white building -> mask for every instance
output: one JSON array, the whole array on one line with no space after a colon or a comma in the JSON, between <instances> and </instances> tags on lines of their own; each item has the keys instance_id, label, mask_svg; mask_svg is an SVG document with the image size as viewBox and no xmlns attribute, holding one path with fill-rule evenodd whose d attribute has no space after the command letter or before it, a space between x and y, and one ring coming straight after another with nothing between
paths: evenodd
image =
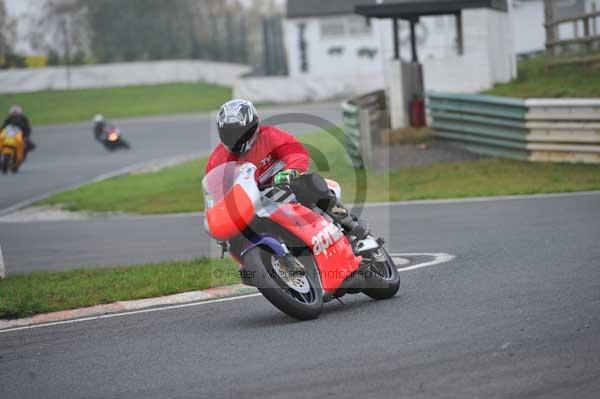
<instances>
[{"instance_id":1,"label":"white building","mask_svg":"<svg viewBox=\"0 0 600 399\"><path fill-rule=\"evenodd\" d=\"M251 78L242 80L236 87L236 94L260 101L290 101L321 100L334 97L347 97L368 92L386 87L387 73L390 62L394 57L392 19L367 19L355 14L355 7L361 5L377 5L377 0L288 0L287 17L284 28L289 72L288 78ZM461 92L477 92L491 87L495 84L509 81L516 76L516 63L511 20L512 4L503 0L482 0L477 2L481 7L464 9L462 13L463 53L459 54L457 19L454 15L440 15L421 18L416 28L419 57L424 69L426 90L437 90ZM410 61L410 23L399 20L400 54L402 59ZM417 0L386 0L384 4L404 4L412 6ZM446 0L419 0L423 2L444 4L457 3ZM462 3L473 5L473 1Z\"/></svg>"},{"instance_id":2,"label":"white building","mask_svg":"<svg viewBox=\"0 0 600 399\"><path fill-rule=\"evenodd\" d=\"M392 22L388 19L371 19L369 23L354 12L357 5L378 4L377 0L288 0L284 30L289 72L289 78L252 78L239 81L235 93L261 101L290 101L319 100L335 97L347 97L386 87L387 66L393 57ZM515 55L545 51L544 0L495 0L481 3L489 6L463 10L464 54L458 54L456 18L452 15L433 16L421 18L417 26L418 52L425 71L425 85L427 90L466 92L477 92L510 80L516 76ZM575 15L592 10L595 5L600 11L600 0L556 0L556 13L559 18ZM409 22L399 21L401 58L410 61ZM383 0L382 4L444 2L445 0ZM567 38L572 35L572 27L564 26L561 30L561 37ZM451 4L461 1L446 1Z\"/></svg>"}]
</instances>

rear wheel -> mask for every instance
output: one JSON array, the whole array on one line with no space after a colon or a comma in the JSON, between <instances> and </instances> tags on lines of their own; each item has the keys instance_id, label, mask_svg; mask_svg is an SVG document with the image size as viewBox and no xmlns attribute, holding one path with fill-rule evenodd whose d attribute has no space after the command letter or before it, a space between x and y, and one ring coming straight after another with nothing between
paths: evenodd
<instances>
[{"instance_id":1,"label":"rear wheel","mask_svg":"<svg viewBox=\"0 0 600 399\"><path fill-rule=\"evenodd\" d=\"M365 278L367 287L363 292L368 296L377 300L388 299L396 295L400 287L400 276L396 266L392 259L384 248L380 249L371 253L372 263L365 273Z\"/></svg>"},{"instance_id":2,"label":"rear wheel","mask_svg":"<svg viewBox=\"0 0 600 399\"><path fill-rule=\"evenodd\" d=\"M247 252L244 257L245 273L250 276L254 284L269 302L286 314L299 320L309 320L317 318L321 312L323 305L323 293L320 280L312 255L307 251L306 255L294 256L290 258L302 272L290 273L286 263L290 260L280 258L269 250L258 247Z\"/></svg>"},{"instance_id":3,"label":"rear wheel","mask_svg":"<svg viewBox=\"0 0 600 399\"><path fill-rule=\"evenodd\" d=\"M5 174L8 172L12 156L5 154L2 155L0 155L1 159L1 165L2 173Z\"/></svg>"}]
</instances>

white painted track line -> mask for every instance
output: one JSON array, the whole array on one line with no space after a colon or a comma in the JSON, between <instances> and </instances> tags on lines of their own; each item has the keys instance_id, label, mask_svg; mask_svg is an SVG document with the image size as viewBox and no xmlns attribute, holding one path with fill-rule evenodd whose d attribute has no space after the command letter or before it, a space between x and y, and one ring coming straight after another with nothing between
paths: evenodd
<instances>
[{"instance_id":1,"label":"white painted track line","mask_svg":"<svg viewBox=\"0 0 600 399\"><path fill-rule=\"evenodd\" d=\"M82 322L121 317L155 312L199 306L245 299L262 296L260 293L252 294L228 298L224 298L206 301L144 309L133 311L95 316L33 325L12 328L0 330L0 334L53 326L72 324ZM399 272L403 272L415 270L440 264L449 262L456 257L445 253L394 253L389 255L393 258L391 259L415 256L425 256L434 257L435 260L421 263L405 268L398 268ZM398 262L404 264L406 262Z\"/></svg>"},{"instance_id":2,"label":"white painted track line","mask_svg":"<svg viewBox=\"0 0 600 399\"><path fill-rule=\"evenodd\" d=\"M263 294L258 293L256 294L252 294L228 298L224 298L206 301L160 307L138 310L134 311L110 314L76 319L66 320L41 324L19 327L10 329L0 330L0 334L10 332L33 329L37 328L54 326L89 321L104 319L148 313L160 311L184 308L210 304L250 298L260 296Z\"/></svg>"},{"instance_id":3,"label":"white painted track line","mask_svg":"<svg viewBox=\"0 0 600 399\"><path fill-rule=\"evenodd\" d=\"M362 205L365 208L375 207L394 206L428 205L460 204L467 203L482 203L502 201L523 200L549 199L556 198L582 197L585 196L600 196L600 191L583 191L579 192L557 193L517 195L482 197L476 197L449 199L416 200L408 201L366 203Z\"/></svg>"},{"instance_id":4,"label":"white painted track line","mask_svg":"<svg viewBox=\"0 0 600 399\"><path fill-rule=\"evenodd\" d=\"M2 279L6 277L6 268L2 252L1 245L0 248L0 279Z\"/></svg>"},{"instance_id":5,"label":"white painted track line","mask_svg":"<svg viewBox=\"0 0 600 399\"><path fill-rule=\"evenodd\" d=\"M403 272L415 270L445 263L452 261L456 256L444 253L403 253L401 254L390 254L392 259L397 258L404 259L404 257L429 256L435 258L433 261L429 261L420 263L407 267L398 269L399 272Z\"/></svg>"}]
</instances>

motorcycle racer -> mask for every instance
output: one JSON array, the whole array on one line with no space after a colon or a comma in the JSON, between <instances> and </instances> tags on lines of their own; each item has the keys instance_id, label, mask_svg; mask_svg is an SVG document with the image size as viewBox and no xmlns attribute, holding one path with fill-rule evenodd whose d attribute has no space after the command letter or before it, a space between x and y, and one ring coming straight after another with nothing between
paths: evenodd
<instances>
[{"instance_id":1,"label":"motorcycle racer","mask_svg":"<svg viewBox=\"0 0 600 399\"><path fill-rule=\"evenodd\" d=\"M104 116L100 114L96 114L93 121L94 125L93 126L94 138L98 141L102 142L106 133L107 127L107 123Z\"/></svg>"},{"instance_id":2,"label":"motorcycle racer","mask_svg":"<svg viewBox=\"0 0 600 399\"><path fill-rule=\"evenodd\" d=\"M36 147L34 143L31 139L31 126L29 120L25 115L21 106L17 105L12 105L9 111L9 114L4 121L0 128L0 131L9 125L14 125L18 127L22 130L25 141L25 148L24 157L26 158L28 152L33 151Z\"/></svg>"},{"instance_id":3,"label":"motorcycle racer","mask_svg":"<svg viewBox=\"0 0 600 399\"><path fill-rule=\"evenodd\" d=\"M217 116L217 127L221 143L213 150L206 167L206 173L224 163L233 161L240 163L250 162L256 166L255 181L263 188L271 185L282 186L289 186L300 203L309 208L320 208L340 224L349 235L362 239L368 236L370 228L366 222L352 215L336 196L331 193L325 179L316 173L309 173L310 161L309 153L294 136L274 126L261 125L258 113L251 101L236 99L223 104Z\"/></svg>"}]
</instances>

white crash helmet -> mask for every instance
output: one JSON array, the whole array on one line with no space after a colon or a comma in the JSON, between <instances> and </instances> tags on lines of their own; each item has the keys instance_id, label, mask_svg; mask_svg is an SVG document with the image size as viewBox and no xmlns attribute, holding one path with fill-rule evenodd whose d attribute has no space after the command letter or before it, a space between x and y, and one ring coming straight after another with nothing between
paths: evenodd
<instances>
[{"instance_id":1,"label":"white crash helmet","mask_svg":"<svg viewBox=\"0 0 600 399\"><path fill-rule=\"evenodd\" d=\"M21 106L17 105L12 105L9 111L10 115L21 115L23 114L23 110Z\"/></svg>"}]
</instances>

